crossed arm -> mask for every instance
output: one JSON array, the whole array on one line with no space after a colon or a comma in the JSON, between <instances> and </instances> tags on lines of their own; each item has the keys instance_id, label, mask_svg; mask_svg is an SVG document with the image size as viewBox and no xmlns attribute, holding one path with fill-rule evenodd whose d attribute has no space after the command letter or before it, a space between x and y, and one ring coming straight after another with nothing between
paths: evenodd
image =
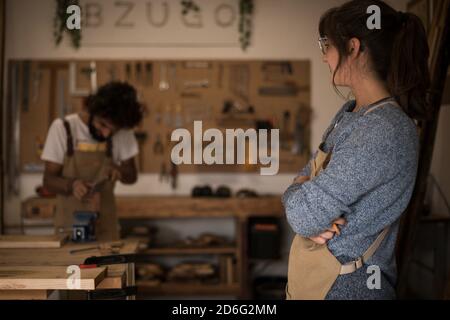
<instances>
[{"instance_id":1,"label":"crossed arm","mask_svg":"<svg viewBox=\"0 0 450 320\"><path fill-rule=\"evenodd\" d=\"M355 129L345 140L334 148L333 155L326 169L311 181L307 176L310 170L304 170L283 195L282 201L286 211L287 220L294 232L304 237L323 243L329 240L337 233L337 228L332 225L344 226L346 222L341 217L352 213L352 205L369 192L382 185L394 177L407 159L399 158L396 153L398 141L397 133L394 126L385 126L382 131L376 124Z\"/></svg>"},{"instance_id":2,"label":"crossed arm","mask_svg":"<svg viewBox=\"0 0 450 320\"><path fill-rule=\"evenodd\" d=\"M309 237L309 239L316 243L321 245L326 243L334 237L336 233L339 234L340 232L339 227L343 227L346 223L346 220L343 218L337 218L339 219L333 221L332 223L332 227L329 228L316 236ZM294 179L294 184L301 184L305 182L310 180L310 178L306 176L298 176L298 177Z\"/></svg>"}]
</instances>

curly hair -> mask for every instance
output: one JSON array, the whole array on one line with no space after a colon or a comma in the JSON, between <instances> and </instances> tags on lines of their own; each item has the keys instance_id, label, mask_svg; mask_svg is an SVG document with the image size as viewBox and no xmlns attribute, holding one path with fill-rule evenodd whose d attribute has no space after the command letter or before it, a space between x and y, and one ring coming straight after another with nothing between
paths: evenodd
<instances>
[{"instance_id":1,"label":"curly hair","mask_svg":"<svg viewBox=\"0 0 450 320\"><path fill-rule=\"evenodd\" d=\"M85 101L85 105L87 110L91 116L98 116L110 120L113 124L119 128L125 128L130 129L136 127L142 120L144 112L144 106L138 102L137 93L134 87L124 82L109 82L99 88L97 92L87 97Z\"/></svg>"}]
</instances>

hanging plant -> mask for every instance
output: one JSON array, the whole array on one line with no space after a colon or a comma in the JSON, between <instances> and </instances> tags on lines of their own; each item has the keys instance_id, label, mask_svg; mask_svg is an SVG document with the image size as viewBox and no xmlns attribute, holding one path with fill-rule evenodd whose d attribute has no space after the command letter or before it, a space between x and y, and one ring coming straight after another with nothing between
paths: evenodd
<instances>
[{"instance_id":1,"label":"hanging plant","mask_svg":"<svg viewBox=\"0 0 450 320\"><path fill-rule=\"evenodd\" d=\"M254 4L253 0L240 0L240 6L239 10L240 14L239 28L241 49L245 51L248 47L250 45L252 33L252 18L253 14Z\"/></svg>"},{"instance_id":2,"label":"hanging plant","mask_svg":"<svg viewBox=\"0 0 450 320\"><path fill-rule=\"evenodd\" d=\"M66 24L67 19L69 18L69 14L66 12L67 8L71 5L75 5L79 6L79 0L56 0L56 10L54 20L54 36L55 44L58 46L61 42L63 38L64 32L68 33L71 38L71 42L73 47L77 49L80 47L81 39L81 29L75 29L71 30L67 29Z\"/></svg>"},{"instance_id":3,"label":"hanging plant","mask_svg":"<svg viewBox=\"0 0 450 320\"><path fill-rule=\"evenodd\" d=\"M241 48L245 51L251 43L252 31L252 21L254 6L254 0L240 0L239 5L239 11L240 15L239 22L239 29L240 39L239 37ZM195 12L199 12L200 8L194 0L181 0L182 10L182 15L187 15L191 11Z\"/></svg>"},{"instance_id":4,"label":"hanging plant","mask_svg":"<svg viewBox=\"0 0 450 320\"><path fill-rule=\"evenodd\" d=\"M185 15L186 15L191 11L195 12L199 12L200 11L200 7L193 1L195 0L183 0L181 1L182 9L182 14Z\"/></svg>"}]
</instances>

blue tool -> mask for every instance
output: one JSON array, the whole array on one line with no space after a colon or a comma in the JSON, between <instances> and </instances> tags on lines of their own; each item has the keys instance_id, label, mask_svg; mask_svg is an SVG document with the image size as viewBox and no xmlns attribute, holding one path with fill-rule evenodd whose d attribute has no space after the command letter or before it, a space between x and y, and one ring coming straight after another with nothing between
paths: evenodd
<instances>
[{"instance_id":1,"label":"blue tool","mask_svg":"<svg viewBox=\"0 0 450 320\"><path fill-rule=\"evenodd\" d=\"M74 222L72 232L72 241L77 242L88 242L96 240L95 231L95 226L98 216L98 212L84 211L77 211L73 213L74 218Z\"/></svg>"}]
</instances>

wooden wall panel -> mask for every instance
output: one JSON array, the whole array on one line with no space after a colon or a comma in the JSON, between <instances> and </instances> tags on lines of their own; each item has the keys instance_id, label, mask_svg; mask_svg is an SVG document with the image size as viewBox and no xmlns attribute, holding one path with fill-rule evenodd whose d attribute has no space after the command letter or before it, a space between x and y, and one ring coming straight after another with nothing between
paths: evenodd
<instances>
[{"instance_id":1,"label":"wooden wall panel","mask_svg":"<svg viewBox=\"0 0 450 320\"><path fill-rule=\"evenodd\" d=\"M310 150L310 104L311 98L310 61L149 61L101 60L96 62L98 87L112 80L127 81L137 89L139 98L147 107L147 114L137 132L146 134L146 139L140 140L140 148L139 167L142 172L159 173L164 163L168 172L171 167L170 152L175 143L170 141L170 133L177 128L186 128L192 132L194 120L203 120L203 131L209 128L217 128L224 132L228 129L243 128L255 128L255 120L269 120L275 128L280 128L281 145L280 154L280 172L297 172L308 161ZM21 130L20 149L22 170L27 172L31 168L39 168L39 146L45 139L48 128L53 119L60 116L62 110L67 113L76 112L82 108L84 98L71 96L69 90L69 61L32 61L31 79L36 79L36 74L41 74L39 85L33 82L28 89L31 93L37 86L39 90L39 98L31 101L28 110L21 110ZM179 173L212 172L257 172L260 165L180 165ZM76 80L77 88L90 88L90 83L88 71L91 60L76 61ZM299 92L286 96L264 96L259 91L261 87L287 87L297 88ZM222 114L225 99L231 101L245 109L251 105L255 112L251 114ZM302 140L304 151L300 154L293 154L291 150L295 140ZM301 118L302 130L301 135L294 136L297 117ZM158 139L163 145L163 154L155 154L154 149ZM205 80L205 87L189 88L194 83L200 83ZM64 99L61 98L61 86L64 85ZM63 110L60 101L65 101ZM284 117L288 111L290 117Z\"/></svg>"}]
</instances>

